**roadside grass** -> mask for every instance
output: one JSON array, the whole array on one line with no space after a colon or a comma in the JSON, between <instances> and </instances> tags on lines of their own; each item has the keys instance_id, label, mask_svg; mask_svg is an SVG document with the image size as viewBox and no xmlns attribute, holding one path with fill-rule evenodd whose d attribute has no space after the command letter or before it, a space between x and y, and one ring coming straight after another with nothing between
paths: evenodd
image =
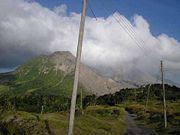
<instances>
[{"instance_id":1,"label":"roadside grass","mask_svg":"<svg viewBox=\"0 0 180 135\"><path fill-rule=\"evenodd\" d=\"M78 112L76 113L75 122L75 127L74 131L75 135L121 135L125 132L126 126L125 122L124 121L124 110L123 108L115 107L95 106L91 106L85 109L84 112L84 114L82 115ZM65 113L66 114L60 113L51 113L49 114L45 114L41 117L44 117L42 118L48 120L50 127L51 131L52 129L53 134L62 135L67 134L68 119L68 115ZM119 111L118 113L115 111Z\"/></svg>"},{"instance_id":2,"label":"roadside grass","mask_svg":"<svg viewBox=\"0 0 180 135\"><path fill-rule=\"evenodd\" d=\"M167 120L168 126L165 130L164 125L164 120L163 107L163 103L159 101L155 101L155 100L149 102L148 107L146 112L144 111L145 107L144 103L140 102L133 102L126 104L126 110L130 113L137 114L137 120L142 123L143 123L149 127L156 130L157 134L170 135L179 135L180 133L180 103L179 101L173 102L168 101L167 104Z\"/></svg>"},{"instance_id":3,"label":"roadside grass","mask_svg":"<svg viewBox=\"0 0 180 135\"><path fill-rule=\"evenodd\" d=\"M68 113L66 112L44 113L46 114L29 113L20 111L5 111L7 112L2 112L0 116L0 126L1 132L6 130L9 134L19 135L23 134L21 132L26 135L32 134L33 135L37 134L41 135L45 134L56 135L63 135L67 134L68 124ZM119 107L96 106L95 106L89 106L91 107L87 107L84 111L84 112L83 116L80 111L76 112L75 122L75 126L74 131L75 135L123 135L126 129L126 125L124 119L124 109Z\"/></svg>"},{"instance_id":4,"label":"roadside grass","mask_svg":"<svg viewBox=\"0 0 180 135\"><path fill-rule=\"evenodd\" d=\"M5 93L9 88L9 87L4 85L0 85L0 93Z\"/></svg>"},{"instance_id":5,"label":"roadside grass","mask_svg":"<svg viewBox=\"0 0 180 135\"><path fill-rule=\"evenodd\" d=\"M29 134L34 135L38 134L39 135L44 135L45 131L44 132L45 126L45 125L43 121L39 119L37 115L31 114L26 112L18 111L19 112L11 111L4 111L6 112L1 112L0 119L0 133L4 135L4 134L15 135L27 135Z\"/></svg>"}]
</instances>

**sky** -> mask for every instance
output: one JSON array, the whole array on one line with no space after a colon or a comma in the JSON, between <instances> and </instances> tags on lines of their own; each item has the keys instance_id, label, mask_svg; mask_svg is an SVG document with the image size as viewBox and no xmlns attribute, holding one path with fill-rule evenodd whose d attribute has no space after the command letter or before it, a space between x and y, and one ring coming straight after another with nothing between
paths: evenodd
<instances>
[{"instance_id":1,"label":"sky","mask_svg":"<svg viewBox=\"0 0 180 135\"><path fill-rule=\"evenodd\" d=\"M180 27L180 1L178 0L88 0L88 3L93 10L97 16L106 17L113 13L116 9L117 10L122 14L129 19L135 14L139 14L141 15L150 23L151 31L156 36L162 33L165 33L172 37L173 37L180 41L180 30L176 28ZM80 13L81 11L81 0L52 0L54 1L48 0L34 0L36 1L42 5L50 9L52 9L56 6L62 4L66 4L68 8L67 13L74 12ZM88 8L88 15L93 17L93 15L89 7Z\"/></svg>"},{"instance_id":2,"label":"sky","mask_svg":"<svg viewBox=\"0 0 180 135\"><path fill-rule=\"evenodd\" d=\"M180 1L176 0L110 0L88 0L88 10L86 20L84 40L83 45L82 62L92 67L106 75L116 78L120 78L124 80L155 80L155 76L159 75L160 60L164 60L164 65L167 70L166 74L166 78L178 83L180 82L180 29ZM20 65L32 57L43 54L49 54L58 51L71 51L75 56L76 52L80 18L81 5L83 3L79 0L0 0L0 72L8 71ZM95 19L90 9L91 6L98 19Z\"/></svg>"}]
</instances>

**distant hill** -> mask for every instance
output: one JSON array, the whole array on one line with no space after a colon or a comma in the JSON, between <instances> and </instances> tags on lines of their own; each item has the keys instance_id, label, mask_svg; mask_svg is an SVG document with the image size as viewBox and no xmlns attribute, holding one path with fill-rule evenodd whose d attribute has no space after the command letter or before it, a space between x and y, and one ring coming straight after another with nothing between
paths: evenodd
<instances>
[{"instance_id":1,"label":"distant hill","mask_svg":"<svg viewBox=\"0 0 180 135\"><path fill-rule=\"evenodd\" d=\"M58 95L69 96L71 92L73 83L74 72L75 64L75 58L70 52L64 51L56 52L50 55L44 55L33 58L17 68L14 72L0 74L0 93L16 96L14 95L29 95L33 94L52 95ZM81 63L80 68L79 85L79 89L83 89L86 94L92 94L101 95L109 93L113 93L120 90L122 88L129 88L134 86L124 82L119 83L109 78L100 75L93 70L89 67Z\"/></svg>"}]
</instances>

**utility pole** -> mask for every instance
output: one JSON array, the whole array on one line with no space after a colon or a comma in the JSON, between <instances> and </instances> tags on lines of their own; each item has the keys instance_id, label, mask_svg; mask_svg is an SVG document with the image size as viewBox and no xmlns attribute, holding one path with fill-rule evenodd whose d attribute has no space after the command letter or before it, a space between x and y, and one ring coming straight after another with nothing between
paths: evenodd
<instances>
[{"instance_id":1,"label":"utility pole","mask_svg":"<svg viewBox=\"0 0 180 135\"><path fill-rule=\"evenodd\" d=\"M41 114L45 113L44 112L44 106L42 104L41 109Z\"/></svg>"},{"instance_id":2,"label":"utility pole","mask_svg":"<svg viewBox=\"0 0 180 135\"><path fill-rule=\"evenodd\" d=\"M135 92L135 103L137 100L137 95L136 88L134 92Z\"/></svg>"},{"instance_id":3,"label":"utility pole","mask_svg":"<svg viewBox=\"0 0 180 135\"><path fill-rule=\"evenodd\" d=\"M84 114L83 109L83 89L81 89L81 97L80 95L81 100L80 103L81 101L80 105L81 113Z\"/></svg>"},{"instance_id":4,"label":"utility pole","mask_svg":"<svg viewBox=\"0 0 180 135\"><path fill-rule=\"evenodd\" d=\"M73 135L74 120L75 114L76 101L77 95L78 82L79 74L80 63L82 48L83 39L84 31L85 22L86 12L87 0L83 0L81 18L80 26L79 35L78 44L76 56L76 57L75 74L73 88L71 101L70 114L69 120L68 135Z\"/></svg>"},{"instance_id":5,"label":"utility pole","mask_svg":"<svg viewBox=\"0 0 180 135\"><path fill-rule=\"evenodd\" d=\"M145 112L147 111L147 108L149 100L150 90L151 84L149 84L148 89L147 97L146 101Z\"/></svg>"},{"instance_id":6,"label":"utility pole","mask_svg":"<svg viewBox=\"0 0 180 135\"><path fill-rule=\"evenodd\" d=\"M161 78L162 82L163 96L163 101L164 107L163 105L164 115L164 124L166 125L164 125L166 129L167 125L167 121L166 110L166 103L165 90L164 80L163 73L163 61L161 61Z\"/></svg>"}]
</instances>

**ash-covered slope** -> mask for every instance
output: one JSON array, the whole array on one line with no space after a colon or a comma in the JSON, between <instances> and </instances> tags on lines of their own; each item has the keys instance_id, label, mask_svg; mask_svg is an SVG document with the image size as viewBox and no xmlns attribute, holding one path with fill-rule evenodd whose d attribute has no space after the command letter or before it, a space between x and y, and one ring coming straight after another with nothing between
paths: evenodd
<instances>
[{"instance_id":1,"label":"ash-covered slope","mask_svg":"<svg viewBox=\"0 0 180 135\"><path fill-rule=\"evenodd\" d=\"M94 70L87 66L81 63L80 68L79 83L83 85L88 91L89 92L99 95L101 95L109 93L113 93L120 90L122 88L133 87L133 86L123 83L118 83L115 81L111 79L100 75L94 71ZM61 70L62 71L66 74L69 74L74 73L75 63L75 57L69 52L62 51L60 52L56 52L48 56L51 62L52 61L54 63L55 67L55 71Z\"/></svg>"}]
</instances>

